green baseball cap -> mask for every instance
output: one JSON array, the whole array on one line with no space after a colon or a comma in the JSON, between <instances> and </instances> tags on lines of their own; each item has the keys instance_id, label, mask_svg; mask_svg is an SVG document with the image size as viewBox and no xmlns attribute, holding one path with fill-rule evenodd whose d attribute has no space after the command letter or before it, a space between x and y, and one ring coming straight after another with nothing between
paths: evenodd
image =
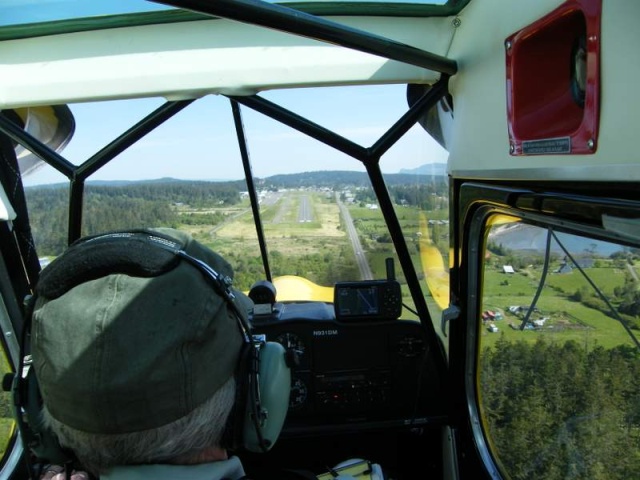
<instances>
[{"instance_id":1,"label":"green baseball cap","mask_svg":"<svg viewBox=\"0 0 640 480\"><path fill-rule=\"evenodd\" d=\"M204 270L208 267L229 280L233 278L233 270L222 257L193 239L189 234L172 229L154 229L129 232L118 232L82 239L41 271L32 317L32 358L44 403L52 416L63 424L84 432L114 434L142 431L165 425L183 417L212 396L235 372L244 339L235 311L239 311L246 326L248 312L252 307L252 301L239 291L228 289L234 299L225 299ZM194 265L194 260L206 264L205 269Z\"/></svg>"}]
</instances>

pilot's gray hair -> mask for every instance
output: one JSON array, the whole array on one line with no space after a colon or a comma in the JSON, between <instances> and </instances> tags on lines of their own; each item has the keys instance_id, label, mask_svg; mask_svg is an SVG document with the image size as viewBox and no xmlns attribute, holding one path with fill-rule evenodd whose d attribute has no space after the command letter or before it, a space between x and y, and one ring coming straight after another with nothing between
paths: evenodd
<instances>
[{"instance_id":1,"label":"pilot's gray hair","mask_svg":"<svg viewBox=\"0 0 640 480\"><path fill-rule=\"evenodd\" d=\"M211 398L184 417L161 427L144 431L121 434L96 434L84 432L70 427L56 420L44 408L44 423L58 436L61 446L73 450L83 468L96 475L118 465L150 464L155 463L187 463L189 457L209 447L220 447L228 417L235 399L236 383L232 376Z\"/></svg>"}]
</instances>

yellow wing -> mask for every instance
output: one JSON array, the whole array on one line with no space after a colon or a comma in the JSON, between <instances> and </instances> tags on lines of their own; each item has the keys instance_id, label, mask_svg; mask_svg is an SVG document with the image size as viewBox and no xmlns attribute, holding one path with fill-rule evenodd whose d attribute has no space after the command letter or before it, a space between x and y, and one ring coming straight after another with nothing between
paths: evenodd
<instances>
[{"instance_id":1,"label":"yellow wing","mask_svg":"<svg viewBox=\"0 0 640 480\"><path fill-rule=\"evenodd\" d=\"M278 302L295 301L317 301L333 303L334 297L334 288L321 286L302 277L291 275L286 275L274 278L273 283L276 289L276 298Z\"/></svg>"}]
</instances>

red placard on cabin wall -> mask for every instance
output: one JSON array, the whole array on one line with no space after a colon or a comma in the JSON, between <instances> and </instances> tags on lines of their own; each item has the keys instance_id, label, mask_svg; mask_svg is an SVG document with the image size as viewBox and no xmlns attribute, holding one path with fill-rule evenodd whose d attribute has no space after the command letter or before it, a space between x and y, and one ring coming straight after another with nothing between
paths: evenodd
<instances>
[{"instance_id":1,"label":"red placard on cabin wall","mask_svg":"<svg viewBox=\"0 0 640 480\"><path fill-rule=\"evenodd\" d=\"M600 88L600 23L603 0L568 0L546 16L508 37L505 42L506 58L507 109L510 144L510 152L513 156L555 154L592 154L597 150Z\"/></svg>"}]
</instances>

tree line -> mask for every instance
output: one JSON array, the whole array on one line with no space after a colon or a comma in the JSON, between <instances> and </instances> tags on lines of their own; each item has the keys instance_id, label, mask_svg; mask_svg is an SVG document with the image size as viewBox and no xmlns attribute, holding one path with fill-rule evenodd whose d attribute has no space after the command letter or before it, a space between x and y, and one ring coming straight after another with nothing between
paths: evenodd
<instances>
[{"instance_id":1,"label":"tree line","mask_svg":"<svg viewBox=\"0 0 640 480\"><path fill-rule=\"evenodd\" d=\"M388 189L390 197L395 204L416 207L422 210L433 210L445 208L448 202L441 199L447 195L447 186L443 179L442 181L431 183L418 183L389 185ZM377 201L373 188L367 187L358 190L355 195L355 200L361 204L376 203Z\"/></svg>"},{"instance_id":2,"label":"tree line","mask_svg":"<svg viewBox=\"0 0 640 480\"><path fill-rule=\"evenodd\" d=\"M293 174L274 175L261 180L260 183L271 188L298 188L311 187L341 189L348 187L363 188L370 188L371 184L368 174L364 172L352 171L316 171ZM448 189L447 177L443 175L414 174L404 173L391 174L385 173L384 179L387 186L404 185L435 185L444 195Z\"/></svg>"},{"instance_id":3,"label":"tree line","mask_svg":"<svg viewBox=\"0 0 640 480\"><path fill-rule=\"evenodd\" d=\"M196 209L223 205L228 206L240 203L240 186L234 183L169 181L169 182L149 182L119 185L87 185L85 189L83 212L83 235L89 235L110 230L141 228L149 226L177 228L181 224L203 222L222 222L222 215L180 215L178 207L186 205ZM67 242L69 207L69 188L57 187L31 187L25 189L32 234L39 256L57 255L65 249Z\"/></svg>"}]
</instances>

